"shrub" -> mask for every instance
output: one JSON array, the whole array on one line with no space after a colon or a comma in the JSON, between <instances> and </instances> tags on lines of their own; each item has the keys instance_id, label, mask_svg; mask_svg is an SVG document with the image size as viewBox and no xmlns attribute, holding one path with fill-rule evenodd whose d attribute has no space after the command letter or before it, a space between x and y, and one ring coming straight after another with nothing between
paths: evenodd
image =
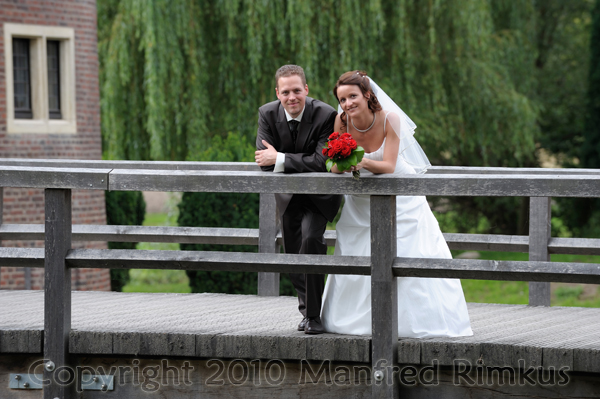
<instances>
[{"instance_id":1,"label":"shrub","mask_svg":"<svg viewBox=\"0 0 600 399\"><path fill-rule=\"evenodd\" d=\"M145 217L146 205L143 197L142 192L136 191L127 192L123 191L107 191L105 194L107 221L107 225L142 225ZM130 281L129 269L110 269L111 286L111 290L116 291L122 291L122 288ZM129 242L108 242L109 249L135 249L137 243Z\"/></svg>"}]
</instances>

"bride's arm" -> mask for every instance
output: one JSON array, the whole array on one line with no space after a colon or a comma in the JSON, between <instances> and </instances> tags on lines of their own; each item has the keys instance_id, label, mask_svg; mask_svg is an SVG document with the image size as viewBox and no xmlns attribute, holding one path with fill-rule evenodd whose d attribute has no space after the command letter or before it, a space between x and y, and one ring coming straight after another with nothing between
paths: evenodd
<instances>
[{"instance_id":1,"label":"bride's arm","mask_svg":"<svg viewBox=\"0 0 600 399\"><path fill-rule=\"evenodd\" d=\"M390 173L394 173L398 156L400 139L394 128L398 129L400 125L399 116L392 112L387 115L387 122L385 126L385 130L386 139L383 157L383 161L378 161L365 158L356 166L356 170L364 168L375 174Z\"/></svg>"}]
</instances>

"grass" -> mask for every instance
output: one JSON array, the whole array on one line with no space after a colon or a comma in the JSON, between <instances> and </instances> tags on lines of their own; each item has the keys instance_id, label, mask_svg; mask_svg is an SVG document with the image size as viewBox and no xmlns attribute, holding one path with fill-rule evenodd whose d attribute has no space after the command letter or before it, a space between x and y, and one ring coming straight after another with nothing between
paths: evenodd
<instances>
[{"instance_id":1,"label":"grass","mask_svg":"<svg viewBox=\"0 0 600 399\"><path fill-rule=\"evenodd\" d=\"M510 304L528 304L528 282L520 282L478 280L461 280L467 302ZM163 292L190 293L189 281L184 271L178 270L166 270L138 269L130 271L131 281L123 288L123 292ZM600 291L597 285L551 283L552 293L551 306L600 307ZM494 260L505 260L528 261L528 254L524 253L496 252L478 252L479 259ZM171 214L163 213L147 214L144 225L154 226L175 225L176 216ZM552 255L550 260L560 262L600 263L600 256L560 255ZM179 244L153 243L138 243L138 249L179 250ZM333 254L333 247L328 247L328 254ZM453 256L458 256L462 251L453 251ZM332 224L328 229L336 229Z\"/></svg>"},{"instance_id":2,"label":"grass","mask_svg":"<svg viewBox=\"0 0 600 399\"><path fill-rule=\"evenodd\" d=\"M131 269L130 274L131 280L127 285L123 287L123 292L140 292L163 293L190 293L189 280L184 270L165 270L143 269Z\"/></svg>"},{"instance_id":3,"label":"grass","mask_svg":"<svg viewBox=\"0 0 600 399\"><path fill-rule=\"evenodd\" d=\"M170 225L168 216L170 216L166 213L148 213L145 215L144 224L142 225L149 226L166 226Z\"/></svg>"},{"instance_id":4,"label":"grass","mask_svg":"<svg viewBox=\"0 0 600 399\"><path fill-rule=\"evenodd\" d=\"M529 292L527 282L493 281L486 280L461 280L467 302L513 304L527 304ZM551 306L600 307L600 289L597 285L575 284L551 283ZM485 252L481 251L478 259L495 260L505 260L528 261L528 254L524 253L496 252ZM600 263L600 256L567 255L553 254L550 261L561 262ZM455 258L461 252L453 252Z\"/></svg>"}]
</instances>

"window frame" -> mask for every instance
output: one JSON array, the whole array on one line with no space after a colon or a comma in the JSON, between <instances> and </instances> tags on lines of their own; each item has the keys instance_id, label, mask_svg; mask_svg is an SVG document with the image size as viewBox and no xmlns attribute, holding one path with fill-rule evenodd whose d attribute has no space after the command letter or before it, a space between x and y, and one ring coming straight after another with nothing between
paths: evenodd
<instances>
[{"instance_id":1,"label":"window frame","mask_svg":"<svg viewBox=\"0 0 600 399\"><path fill-rule=\"evenodd\" d=\"M75 63L74 29L62 27L20 24L4 23L4 35L6 90L6 113L7 133L22 134L30 133L37 134L77 134L76 116ZM15 38L30 39L30 80L32 119L15 118L12 40ZM47 49L47 40L59 41L59 61L60 97L61 119L51 119L49 112Z\"/></svg>"}]
</instances>

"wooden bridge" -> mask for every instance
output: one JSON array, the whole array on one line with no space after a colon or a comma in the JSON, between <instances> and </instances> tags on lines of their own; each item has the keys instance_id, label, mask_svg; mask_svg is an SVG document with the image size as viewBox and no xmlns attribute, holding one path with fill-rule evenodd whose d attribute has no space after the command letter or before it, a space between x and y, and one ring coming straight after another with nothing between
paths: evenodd
<instances>
[{"instance_id":1,"label":"wooden bridge","mask_svg":"<svg viewBox=\"0 0 600 399\"><path fill-rule=\"evenodd\" d=\"M395 177L384 175L355 179L326 173L287 175L261 172L251 163L118 162L8 159L0 161L0 187L45 188L45 225L0 225L0 240L45 240L45 249L0 247L0 266L45 267L45 291L0 291L0 398L89 398L112 397L220 398L227 397L262 398L328 398L599 397L600 389L600 309L549 307L549 282L600 283L600 265L548 262L551 253L600 255L600 240L550 237L550 197L600 197L600 171L594 170L476 168L433 168L425 175ZM458 259L398 259L391 243L395 242L395 195L464 196L531 196L529 236L444 234L452 249L529 252L529 262ZM72 189L168 191L248 192L261 193L260 229L71 225L71 193ZM468 304L474 335L460 338L398 339L394 276L438 277L530 281L530 305ZM372 240L377 243L370 257L352 257L280 254L273 193L312 193L371 194ZM278 297L279 272L371 275L373 307L373 336L307 335L294 330L298 320L295 298ZM106 292L70 292L70 269L90 267L251 271L259 273L258 296L211 294L130 294ZM259 246L259 253L70 249L76 240L251 244ZM328 245L335 243L335 234L327 233Z\"/></svg>"}]
</instances>

